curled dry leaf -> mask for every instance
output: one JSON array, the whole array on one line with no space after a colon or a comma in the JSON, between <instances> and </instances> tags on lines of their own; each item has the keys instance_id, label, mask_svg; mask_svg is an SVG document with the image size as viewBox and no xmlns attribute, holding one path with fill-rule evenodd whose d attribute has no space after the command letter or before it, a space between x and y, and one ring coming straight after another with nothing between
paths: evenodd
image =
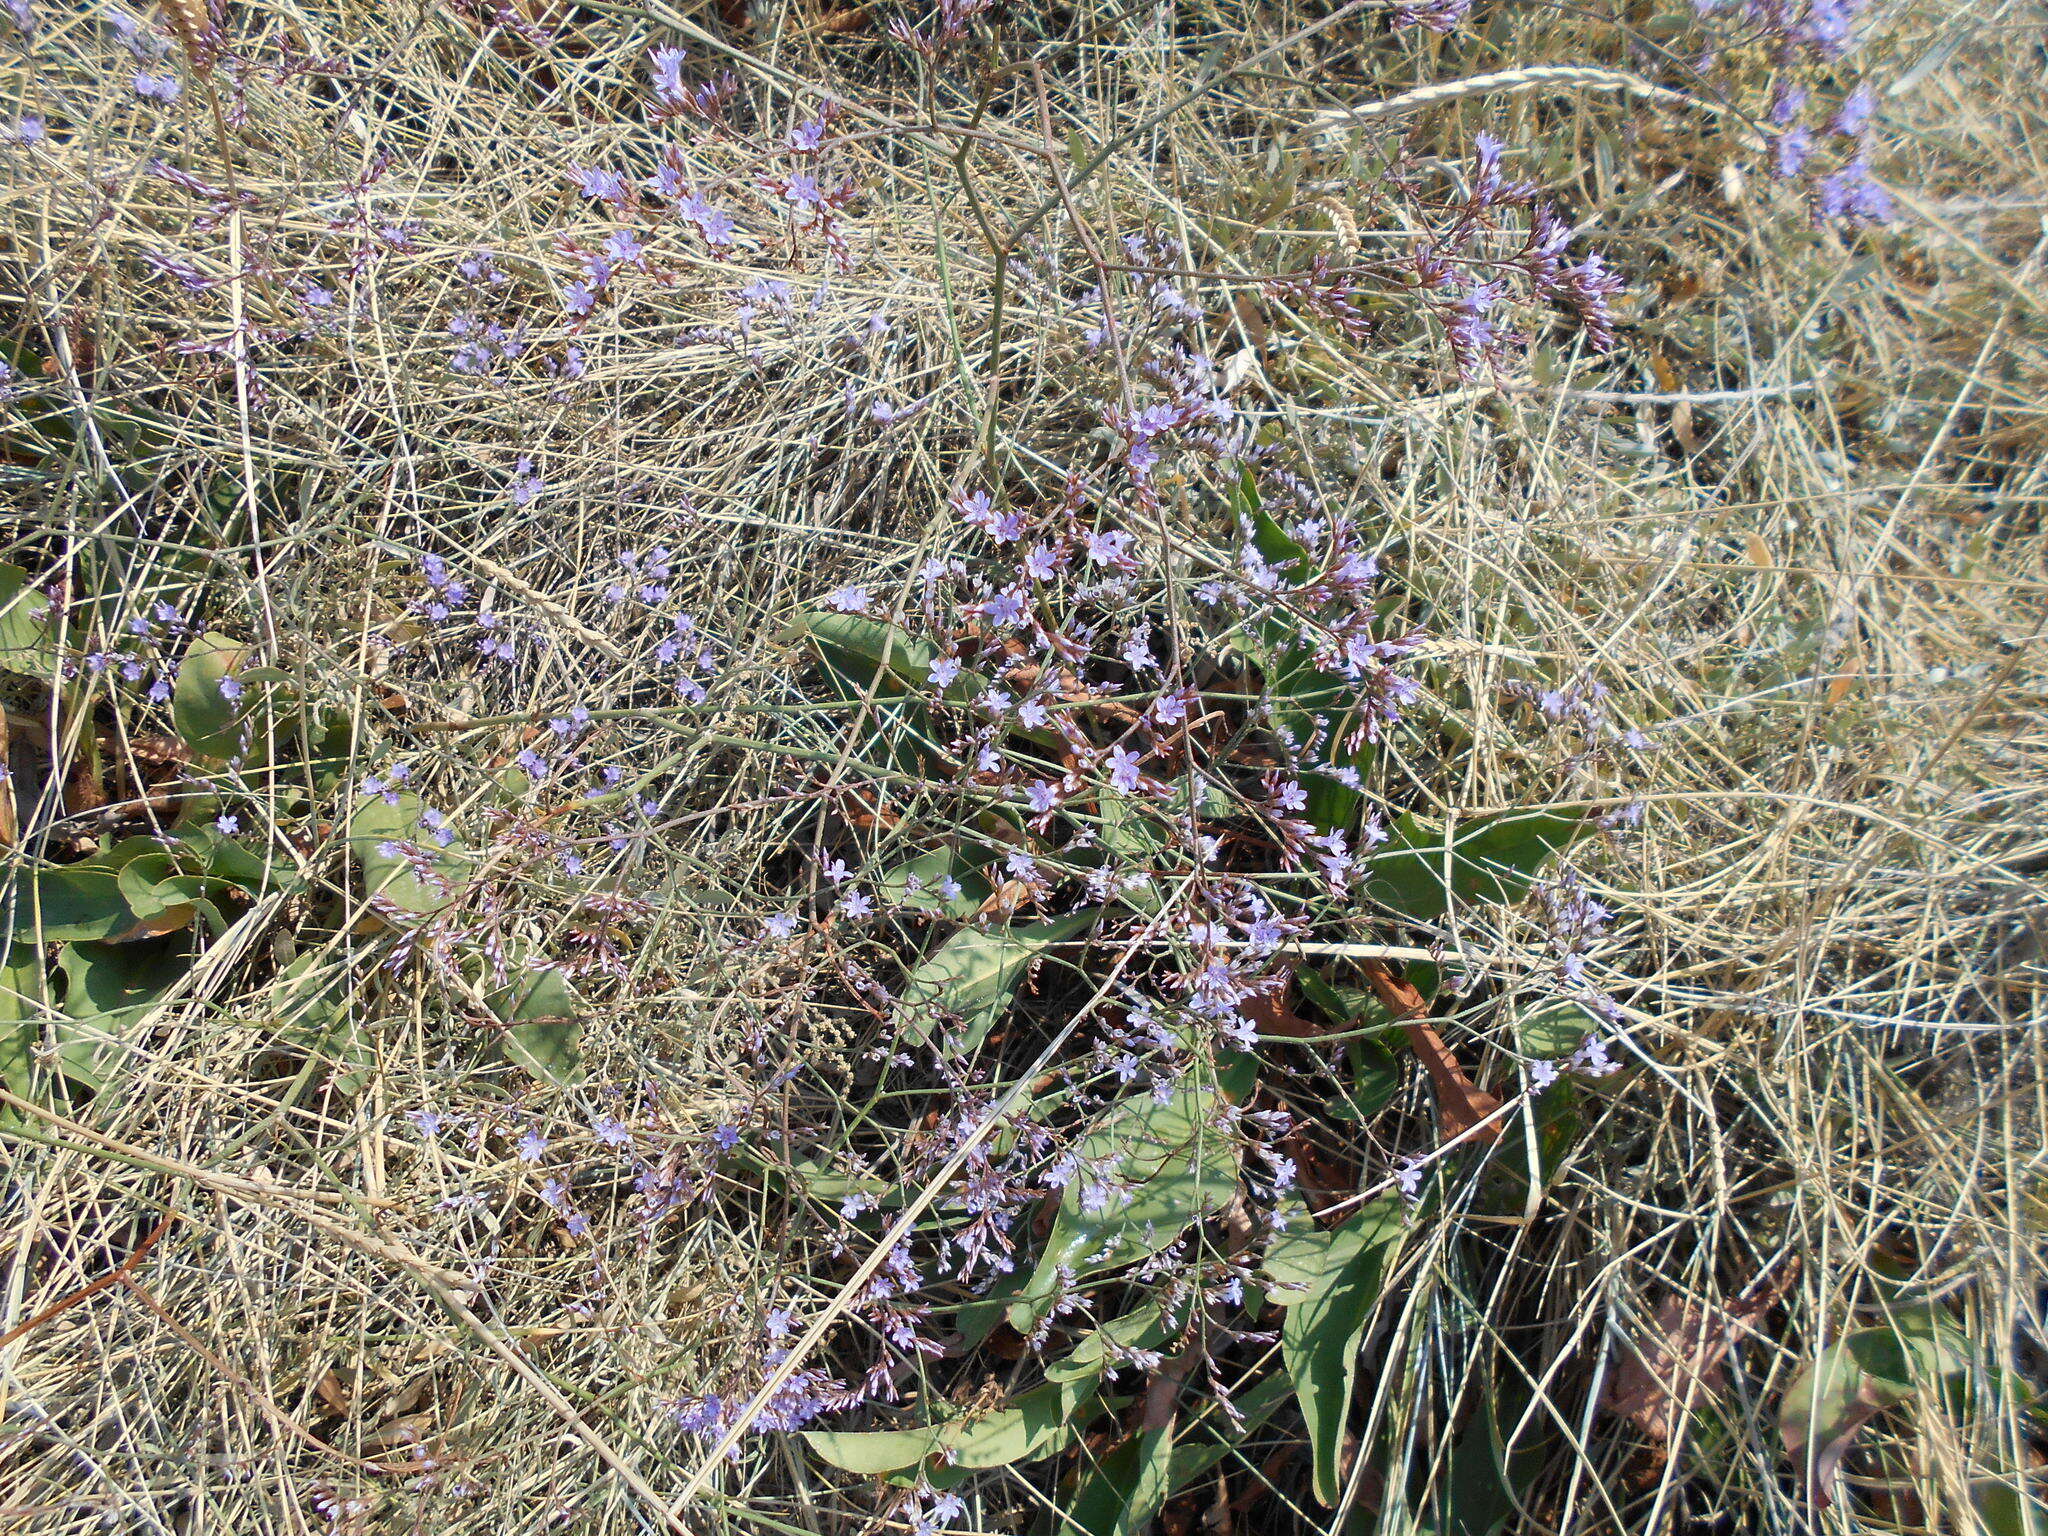
<instances>
[{"instance_id":1,"label":"curled dry leaf","mask_svg":"<svg viewBox=\"0 0 2048 1536\"><path fill-rule=\"evenodd\" d=\"M1725 1385L1723 1365L1728 1352L1782 1296L1800 1270L1796 1257L1772 1276L1757 1278L1734 1300L1724 1305L1700 1303L1673 1294L1658 1306L1651 1337L1637 1341L1634 1351L1622 1360L1610 1384L1604 1406L1611 1413L1629 1420L1647 1437L1660 1445L1668 1444L1678 1419L1692 1408L1710 1402Z\"/></svg>"}]
</instances>

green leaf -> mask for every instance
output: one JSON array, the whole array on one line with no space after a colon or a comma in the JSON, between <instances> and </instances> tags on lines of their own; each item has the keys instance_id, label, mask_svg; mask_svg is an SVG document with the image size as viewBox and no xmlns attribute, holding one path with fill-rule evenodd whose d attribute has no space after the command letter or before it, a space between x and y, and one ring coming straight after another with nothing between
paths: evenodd
<instances>
[{"instance_id":1,"label":"green leaf","mask_svg":"<svg viewBox=\"0 0 2048 1536\"><path fill-rule=\"evenodd\" d=\"M1545 1466L1554 1461L1556 1446L1530 1437L1510 1447L1504 1440L1500 1426L1520 1421L1529 1396L1518 1383L1495 1384L1492 1391L1479 1394L1478 1408L1453 1448L1432 1504L1421 1511L1416 1536L1499 1536L1527 1504L1527 1492Z\"/></svg>"},{"instance_id":2,"label":"green leaf","mask_svg":"<svg viewBox=\"0 0 2048 1536\"><path fill-rule=\"evenodd\" d=\"M34 587L26 571L11 564L0 564L0 669L33 677L55 677L59 655L49 596Z\"/></svg>"},{"instance_id":3,"label":"green leaf","mask_svg":"<svg viewBox=\"0 0 2048 1536\"><path fill-rule=\"evenodd\" d=\"M505 1054L514 1064L559 1087L575 1087L585 1079L580 1049L580 1017L583 1005L568 979L557 969L540 969L527 981L505 990L492 999L492 1008L508 1025L500 1038Z\"/></svg>"},{"instance_id":4,"label":"green leaf","mask_svg":"<svg viewBox=\"0 0 2048 1536\"><path fill-rule=\"evenodd\" d=\"M242 750L242 706L222 691L222 684L232 676L247 655L248 647L222 634L207 632L192 641L180 666L172 700L172 717L178 736L198 759L224 762Z\"/></svg>"},{"instance_id":5,"label":"green leaf","mask_svg":"<svg viewBox=\"0 0 2048 1536\"><path fill-rule=\"evenodd\" d=\"M1021 1394L1006 1407L924 1428L867 1432L809 1431L803 1438L820 1457L845 1471L879 1476L909 1468L929 1457L942 1456L947 1466L981 1470L1044 1457L1059 1449L1085 1426L1088 1406L1094 1398L1093 1379L1066 1383L1049 1383Z\"/></svg>"},{"instance_id":6,"label":"green leaf","mask_svg":"<svg viewBox=\"0 0 2048 1536\"><path fill-rule=\"evenodd\" d=\"M337 1068L332 1082L341 1092L353 1094L366 1085L377 1056L370 1041L351 1013L348 966L323 960L317 952L299 954L285 967L279 987L273 990L275 1016L272 1022L282 1040Z\"/></svg>"},{"instance_id":7,"label":"green leaf","mask_svg":"<svg viewBox=\"0 0 2048 1536\"><path fill-rule=\"evenodd\" d=\"M973 916L994 891L985 873L996 857L990 850L974 847L945 847L909 860L884 873L876 883L883 902L964 920ZM949 900L939 893L939 888L948 877L959 884L962 894Z\"/></svg>"},{"instance_id":8,"label":"green leaf","mask_svg":"<svg viewBox=\"0 0 2048 1536\"><path fill-rule=\"evenodd\" d=\"M819 610L801 615L776 638L784 643L808 639L825 667L853 698L873 693L878 698L907 695L926 686L937 652L931 641L910 635L894 624L861 615Z\"/></svg>"},{"instance_id":9,"label":"green leaf","mask_svg":"<svg viewBox=\"0 0 2048 1536\"><path fill-rule=\"evenodd\" d=\"M894 1014L897 1030L921 1043L939 1039L938 1014L956 1015L961 1022L957 1032L946 1036L951 1050L965 1053L977 1048L1010 1007L1029 965L1051 945L1085 932L1098 918L1100 909L1090 908L1049 920L987 929L967 928L952 936L910 974Z\"/></svg>"},{"instance_id":10,"label":"green leaf","mask_svg":"<svg viewBox=\"0 0 2048 1536\"><path fill-rule=\"evenodd\" d=\"M2011 1483L1997 1478L1979 1477L1970 1482L1970 1496L1973 1509L1986 1536L2048 1536L2048 1503L2038 1493L2022 1490Z\"/></svg>"},{"instance_id":11,"label":"green leaf","mask_svg":"<svg viewBox=\"0 0 2048 1536\"><path fill-rule=\"evenodd\" d=\"M1863 1426L1883 1412L1905 1402L1943 1376L1971 1370L1977 1356L1973 1343L1945 1315L1929 1307L1896 1309L1891 1326L1855 1330L1830 1345L1791 1382L1780 1405L1779 1430L1789 1456L1805 1468L1815 1497L1826 1498L1841 1464Z\"/></svg>"},{"instance_id":12,"label":"green leaf","mask_svg":"<svg viewBox=\"0 0 2048 1536\"><path fill-rule=\"evenodd\" d=\"M951 1465L987 1469L1045 1457L1060 1449L1085 1426L1096 1390L1093 1377L1078 1380L1048 1383L1019 1395L1009 1406L978 1417L947 1422L934 1430L934 1449Z\"/></svg>"},{"instance_id":13,"label":"green leaf","mask_svg":"<svg viewBox=\"0 0 2048 1536\"><path fill-rule=\"evenodd\" d=\"M1070 1523L1062 1527L1096 1536L1139 1536L1151 1526L1176 1489L1174 1453L1177 1425L1170 1423L1145 1429L1101 1459L1077 1489L1065 1513Z\"/></svg>"},{"instance_id":14,"label":"green leaf","mask_svg":"<svg viewBox=\"0 0 2048 1536\"><path fill-rule=\"evenodd\" d=\"M1223 1208L1238 1187L1237 1145L1213 1124L1227 1086L1199 1067L1186 1075L1163 1104L1148 1090L1122 1100L1080 1140L1075 1159L1082 1172L1067 1186L1034 1275L1008 1316L1013 1327L1028 1334L1059 1292L1061 1267L1079 1276L1139 1261L1171 1245L1188 1226Z\"/></svg>"},{"instance_id":15,"label":"green leaf","mask_svg":"<svg viewBox=\"0 0 2048 1536\"><path fill-rule=\"evenodd\" d=\"M1304 966L1294 971L1305 998L1348 1032L1370 1034L1396 1031L1401 1021L1368 989L1333 983L1315 969ZM1437 966L1425 961L1411 961L1404 964L1403 977L1426 1001L1435 995L1438 984Z\"/></svg>"},{"instance_id":16,"label":"green leaf","mask_svg":"<svg viewBox=\"0 0 2048 1536\"><path fill-rule=\"evenodd\" d=\"M1233 1405L1242 1422L1241 1428L1212 1408L1205 1419L1181 1427L1163 1476L1149 1462L1159 1442L1146 1443L1146 1435L1134 1438L1102 1458L1078 1486L1064 1518L1054 1520L1052 1536L1065 1536L1076 1523L1093 1536L1134 1536L1145 1530L1175 1492L1190 1485L1241 1446L1247 1436L1292 1397L1292 1386L1284 1372L1273 1372L1236 1396Z\"/></svg>"},{"instance_id":17,"label":"green leaf","mask_svg":"<svg viewBox=\"0 0 2048 1536\"><path fill-rule=\"evenodd\" d=\"M1129 1351L1155 1349L1175 1332L1157 1304L1146 1304L1087 1333L1067 1356L1047 1364L1045 1372L1048 1381L1073 1381L1097 1378Z\"/></svg>"},{"instance_id":18,"label":"green leaf","mask_svg":"<svg viewBox=\"0 0 2048 1536\"><path fill-rule=\"evenodd\" d=\"M87 864L69 865L19 865L8 871L3 896L13 939L40 942L105 939L132 928L137 919L122 896L116 871Z\"/></svg>"},{"instance_id":19,"label":"green leaf","mask_svg":"<svg viewBox=\"0 0 2048 1536\"><path fill-rule=\"evenodd\" d=\"M124 1054L119 1043L189 971L192 958L189 943L182 935L144 942L123 944L81 942L64 945L57 960L66 984L61 1008L65 1017L56 1026L59 1065L66 1076L93 1089L103 1088L116 1074Z\"/></svg>"},{"instance_id":20,"label":"green leaf","mask_svg":"<svg viewBox=\"0 0 2048 1536\"><path fill-rule=\"evenodd\" d=\"M936 1447L936 1432L932 1427L889 1431L805 1431L804 1438L813 1451L830 1464L848 1472L864 1475L879 1475L913 1466L931 1454Z\"/></svg>"},{"instance_id":21,"label":"green leaf","mask_svg":"<svg viewBox=\"0 0 2048 1536\"><path fill-rule=\"evenodd\" d=\"M421 821L423 804L413 791L399 791L395 806L382 795L365 798L350 816L348 842L364 874L366 893L380 894L406 911L423 914L439 910L452 899L463 867L451 851L438 848L424 833ZM383 851L386 843L406 843L423 850L438 880L422 880L402 853Z\"/></svg>"},{"instance_id":22,"label":"green leaf","mask_svg":"<svg viewBox=\"0 0 2048 1536\"><path fill-rule=\"evenodd\" d=\"M1525 895L1552 854L1594 829L1592 820L1581 815L1547 811L1505 813L1460 824L1446 849L1446 828L1405 813L1394 825L1387 845L1368 860L1367 895L1414 922L1430 922L1444 915L1456 903L1510 903Z\"/></svg>"},{"instance_id":23,"label":"green leaf","mask_svg":"<svg viewBox=\"0 0 2048 1536\"><path fill-rule=\"evenodd\" d=\"M1399 1093L1403 1077L1398 1058L1386 1045L1370 1038L1347 1042L1347 1051L1353 1074L1349 1097L1329 1105L1329 1113L1334 1119L1358 1122L1370 1119L1386 1108Z\"/></svg>"},{"instance_id":24,"label":"green leaf","mask_svg":"<svg viewBox=\"0 0 2048 1536\"><path fill-rule=\"evenodd\" d=\"M44 974L40 955L33 945L0 942L0 1082L19 1097L31 1097L34 1086L34 1048L40 1036L42 1021L50 1011L45 1001ZM10 1118L17 1113L10 1108L2 1118Z\"/></svg>"},{"instance_id":25,"label":"green leaf","mask_svg":"<svg viewBox=\"0 0 2048 1536\"><path fill-rule=\"evenodd\" d=\"M1551 1059L1566 1057L1577 1051L1587 1035L1600 1027L1600 1020L1578 1003L1566 1001L1541 1005L1531 1013L1517 1020L1515 1024L1517 1043L1521 1051L1532 1058Z\"/></svg>"},{"instance_id":26,"label":"green leaf","mask_svg":"<svg viewBox=\"0 0 2048 1536\"><path fill-rule=\"evenodd\" d=\"M1304 1294L1286 1310L1282 1327L1282 1358L1298 1396L1313 1457L1315 1494L1325 1506L1335 1505L1339 1495L1340 1455L1355 1384L1361 1342L1379 1297L1386 1264L1403 1237L1403 1210L1399 1197L1385 1197L1366 1206L1336 1229L1318 1234L1316 1261ZM1298 1270L1308 1270L1307 1257L1298 1254L1292 1261Z\"/></svg>"}]
</instances>

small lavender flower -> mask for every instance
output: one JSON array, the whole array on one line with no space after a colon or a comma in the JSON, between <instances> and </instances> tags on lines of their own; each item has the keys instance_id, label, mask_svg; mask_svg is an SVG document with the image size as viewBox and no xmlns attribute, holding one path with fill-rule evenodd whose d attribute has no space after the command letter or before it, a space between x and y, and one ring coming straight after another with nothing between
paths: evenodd
<instances>
[{"instance_id":1,"label":"small lavender flower","mask_svg":"<svg viewBox=\"0 0 2048 1536\"><path fill-rule=\"evenodd\" d=\"M836 590L829 594L825 600L828 606L839 612L852 614L868 612L872 605L872 597L864 586L850 585Z\"/></svg>"},{"instance_id":2,"label":"small lavender flower","mask_svg":"<svg viewBox=\"0 0 2048 1536\"><path fill-rule=\"evenodd\" d=\"M686 89L682 81L681 68L687 57L686 50L676 46L657 46L648 54L648 61L651 87L658 100L667 105L674 105L682 102Z\"/></svg>"},{"instance_id":3,"label":"small lavender flower","mask_svg":"<svg viewBox=\"0 0 2048 1536\"><path fill-rule=\"evenodd\" d=\"M508 488L509 498L514 506L523 508L531 504L547 488L547 482L535 472L532 459L522 455L517 461Z\"/></svg>"},{"instance_id":4,"label":"small lavender flower","mask_svg":"<svg viewBox=\"0 0 2048 1536\"><path fill-rule=\"evenodd\" d=\"M1840 222L1851 228L1887 223L1893 217L1894 205L1890 193L1871 176L1867 162L1860 156L1820 182L1815 191L1814 216L1817 223Z\"/></svg>"},{"instance_id":5,"label":"small lavender flower","mask_svg":"<svg viewBox=\"0 0 2048 1536\"><path fill-rule=\"evenodd\" d=\"M571 166L569 175L581 195L586 198L616 206L624 205L630 197L630 191L624 179L618 172L598 167Z\"/></svg>"},{"instance_id":6,"label":"small lavender flower","mask_svg":"<svg viewBox=\"0 0 2048 1536\"><path fill-rule=\"evenodd\" d=\"M1787 180L1795 176L1804 168L1813 151L1813 135L1804 125L1794 124L1788 127L1773 140L1771 172L1776 179Z\"/></svg>"},{"instance_id":7,"label":"small lavender flower","mask_svg":"<svg viewBox=\"0 0 2048 1536\"><path fill-rule=\"evenodd\" d=\"M1842 102L1829 125L1829 131L1838 136L1855 138L1862 135L1869 126L1876 108L1875 93L1868 84L1859 84Z\"/></svg>"},{"instance_id":8,"label":"small lavender flower","mask_svg":"<svg viewBox=\"0 0 2048 1536\"><path fill-rule=\"evenodd\" d=\"M1774 92L1767 114L1767 119L1773 126L1782 127L1790 125L1804 108L1808 99L1808 91L1797 86L1782 85Z\"/></svg>"}]
</instances>

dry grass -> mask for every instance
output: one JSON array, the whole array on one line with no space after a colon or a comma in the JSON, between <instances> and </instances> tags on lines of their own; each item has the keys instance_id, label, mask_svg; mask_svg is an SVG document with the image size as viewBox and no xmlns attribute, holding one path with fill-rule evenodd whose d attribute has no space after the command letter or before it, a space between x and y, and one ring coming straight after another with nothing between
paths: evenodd
<instances>
[{"instance_id":1,"label":"dry grass","mask_svg":"<svg viewBox=\"0 0 2048 1536\"><path fill-rule=\"evenodd\" d=\"M380 971L378 940L347 928L322 951L370 1053L348 1081L280 1049L271 953L292 914L259 903L192 985L127 1037L120 1088L59 1110L21 1106L4 1133L0 1329L32 1319L113 1268L164 1212L174 1219L132 1275L0 1346L0 1510L21 1531L637 1531L702 1480L680 1525L864 1530L884 1507L777 1441L710 1470L660 1404L707 1379L777 1303L815 1317L840 1281L769 1197L728 1191L643 1228L628 1174L594 1141L591 1116L630 1110L647 1147L699 1139L785 1062L852 1070L867 1020L828 987L830 947L742 945L837 822L805 751L834 762L840 739L773 636L841 580L897 590L954 536L944 498L972 474L1043 482L1098 453L1077 321L1009 290L997 392L985 356L996 285L983 222L1032 215L1069 262L1149 226L1188 242L1217 357L1242 357L1241 404L1299 443L1333 504L1363 509L1430 614L1429 701L1470 747L1391 760L1404 803L1449 810L1640 799L1642 833L1583 869L1621 917L1591 966L1634 1023L1625 1092L1587 1086L1589 1131L1553 1176L1539 1221L1469 1222L1457 1201L1409 1251L1370 1373L1371 1422L1413 1477L1349 1494L1357 1530L1420 1530L1474 1387L1539 1462L1515 1530L1974 1529L1973 1482L2032 1473L2040 1442L2021 1378L2042 1368L2044 715L2048 134L2036 7L1999 0L1885 7L1862 57L1886 80L1880 138L1905 217L1851 241L1813 228L1715 112L1558 82L1467 93L1349 138L1303 132L1323 114L1427 84L1559 63L1648 73L1623 27L1570 8L1502 7L1458 39L1418 41L1358 12L1223 82L1214 71L1324 21L1321 8L1211 4L1008 18L1002 81L978 111L961 70L924 97L906 51L805 5L756 7L748 31L664 4L544 6L553 40L521 41L438 6L308 7L268 0L230 8L237 45L272 62L293 44L346 70L251 84L246 127L219 124L195 78L174 109L138 102L101 23L54 7L0 75L0 97L64 129L6 156L0 220L9 333L48 357L72 407L154 412L167 434L143 460L86 432L72 455L8 465L7 559L125 561L136 612L182 547L204 547L213 612L405 755L441 804L476 803L541 722L578 704L613 712L595 750L658 803L615 873L660 904L584 1034L595 1088L557 1093L490 1063L459 992ZM1362 350L1229 307L1256 276L1398 233L1369 169L1394 134L1455 162L1481 126L1511 143L1632 280L1625 345L1612 362L1557 351L1503 387L1459 385L1423 328ZM853 107L858 268L739 348L694 333L733 322L735 287L791 273L774 240L731 261L672 233L673 278L569 337L550 294L572 275L558 238L601 239L613 223L568 186L566 166L654 159L632 92L647 44L680 36L701 54L728 48L756 107L786 129L828 89ZM1926 1400L1888 1418L1853 1499L1816 1514L1777 1441L1776 1395L1823 1341L1891 1300L1943 1296L2012 1370L1957 1413ZM1661 1456L1597 1407L1668 1295L1714 1302L1798 1258L1788 1303L1745 1348L1724 1420ZM678 602L731 647L705 706L677 704L604 594L618 549L671 548ZM581 382L448 371L460 256L493 250L538 354L587 349ZM426 552L460 563L527 631L516 666L480 668L466 640L386 653ZM1653 742L1633 768L1581 763L1502 687L1587 678ZM1508 999L1544 961L1534 912L1470 911L1437 938ZM238 367L176 347L292 320L301 274L342 292L341 320ZM1237 1521L1337 1528L1262 1451L1219 1471ZM574 1167L593 1236L565 1231L511 1140L534 1128ZM1031 1476L975 1481L962 1529L1015 1529L1053 1495ZM545 937L569 919L566 883L525 867L504 881L508 925ZM146 168L159 155L224 188L249 201L226 218ZM1379 1140L1385 1166L1428 1139L1419 1084ZM846 409L848 389L922 410L886 432ZM1191 517L1160 535L1197 559L1223 532ZM196 293L144 261L178 251L206 276ZM548 483L528 507L506 495L521 455ZM57 794L29 775L15 789L29 828ZM467 1128L423 1135L420 1109Z\"/></svg>"}]
</instances>

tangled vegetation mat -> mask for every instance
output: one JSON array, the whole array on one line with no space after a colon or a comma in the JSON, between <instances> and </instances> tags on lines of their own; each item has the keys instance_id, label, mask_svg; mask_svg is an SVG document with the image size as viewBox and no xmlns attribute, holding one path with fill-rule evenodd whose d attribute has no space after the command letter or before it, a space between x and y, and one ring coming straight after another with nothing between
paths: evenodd
<instances>
[{"instance_id":1,"label":"tangled vegetation mat","mask_svg":"<svg viewBox=\"0 0 2048 1536\"><path fill-rule=\"evenodd\" d=\"M1018 1532L1058 1536L1882 1531L2044 1536L2043 1446L2044 453L2048 437L2048 16L2010 0L1150 0L1146 3L182 0L155 9L13 0L0 9L0 918L0 1526L30 1533Z\"/></svg>"}]
</instances>

